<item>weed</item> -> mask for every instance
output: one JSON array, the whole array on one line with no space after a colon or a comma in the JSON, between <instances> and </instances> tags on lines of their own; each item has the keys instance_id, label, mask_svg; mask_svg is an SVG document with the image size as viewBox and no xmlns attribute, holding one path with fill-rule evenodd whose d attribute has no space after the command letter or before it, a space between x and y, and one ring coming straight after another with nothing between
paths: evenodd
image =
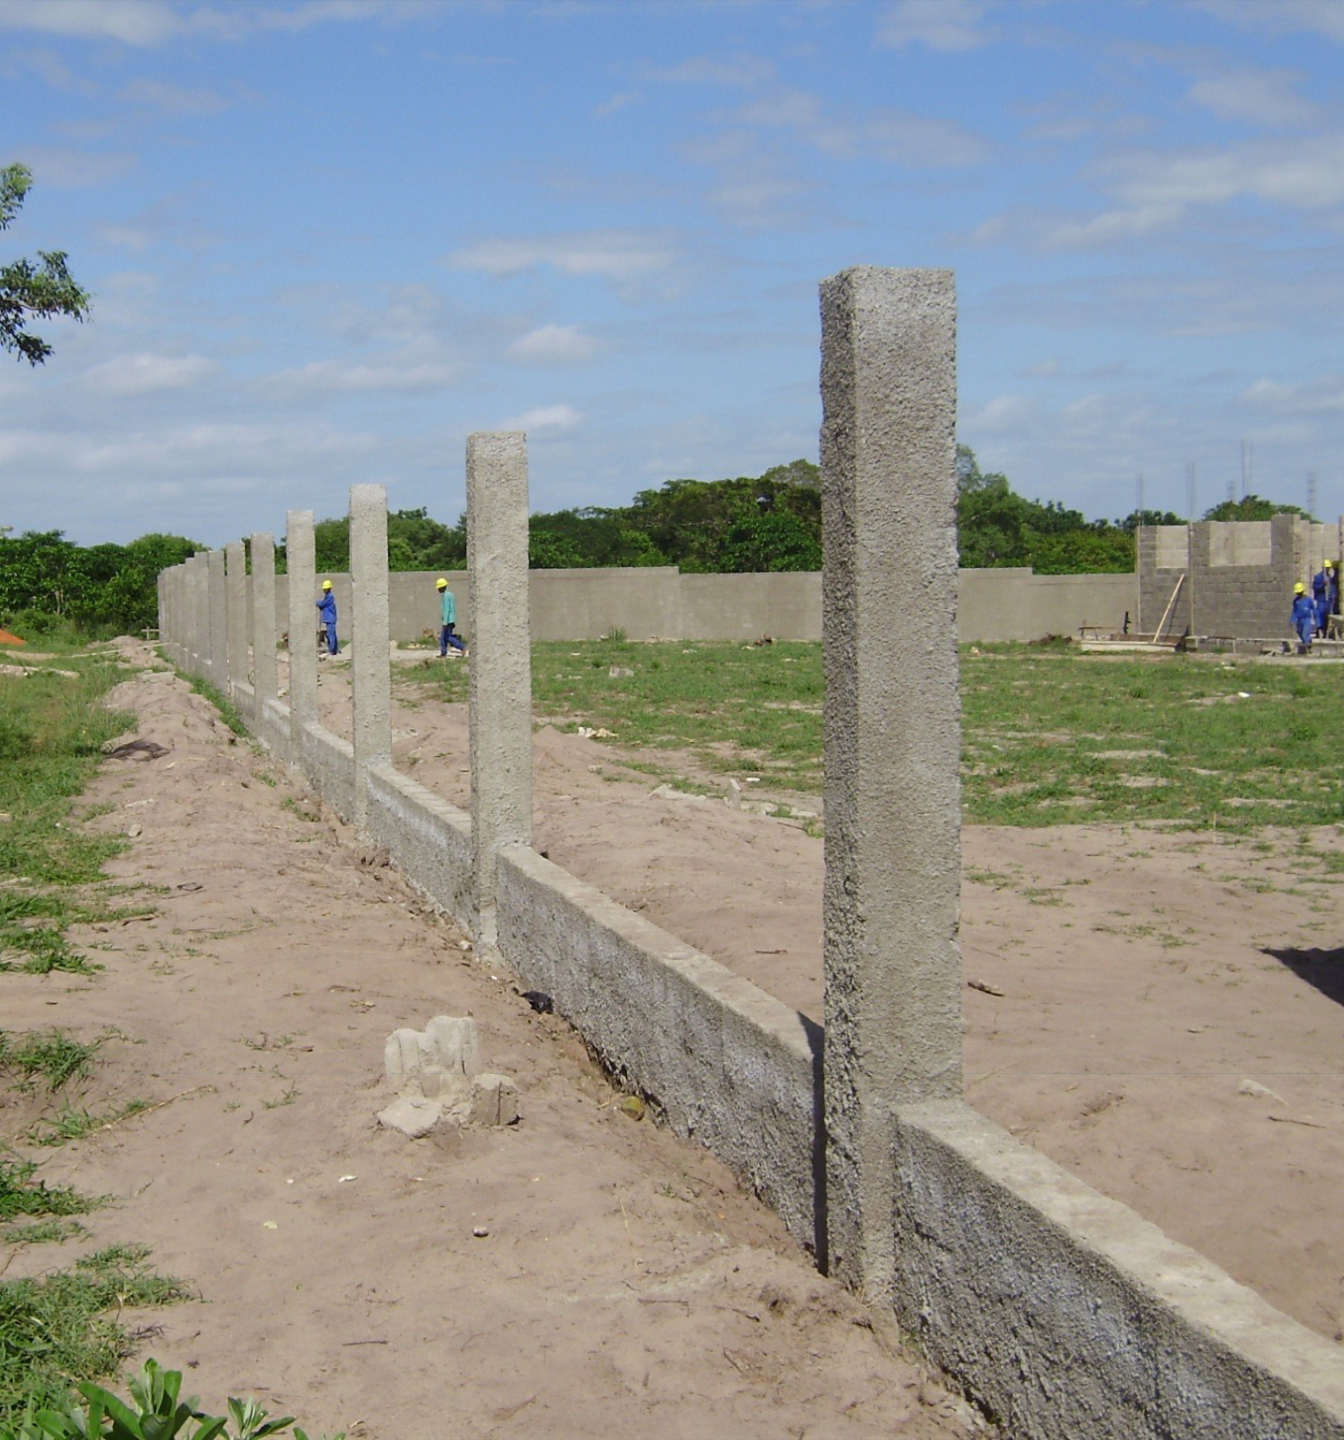
<instances>
[{"instance_id":1,"label":"weed","mask_svg":"<svg viewBox=\"0 0 1344 1440\"><path fill-rule=\"evenodd\" d=\"M210 682L197 676L179 670L180 677L187 681L193 690L207 700L217 711L228 729L238 736L246 738L248 734L246 724L240 712L230 699Z\"/></svg>"},{"instance_id":2,"label":"weed","mask_svg":"<svg viewBox=\"0 0 1344 1440\"><path fill-rule=\"evenodd\" d=\"M128 1405L110 1391L86 1381L77 1387L85 1407L71 1395L55 1398L46 1410L35 1414L30 1407L14 1427L0 1424L0 1440L120 1440L166 1440L179 1434L199 1440L254 1440L285 1434L294 1422L293 1415L269 1420L267 1411L255 1400L228 1399L226 1416L211 1416L200 1410L197 1398L180 1399L182 1372L164 1370L151 1358L129 1385L133 1405ZM309 1440L303 1429L293 1427L294 1440ZM343 1431L333 1440L345 1440Z\"/></svg>"},{"instance_id":3,"label":"weed","mask_svg":"<svg viewBox=\"0 0 1344 1440\"><path fill-rule=\"evenodd\" d=\"M21 1216L65 1216L87 1212L95 1207L96 1202L85 1199L67 1187L49 1187L43 1181L33 1182L37 1167L33 1162L0 1160L0 1223L6 1224Z\"/></svg>"},{"instance_id":4,"label":"weed","mask_svg":"<svg viewBox=\"0 0 1344 1440\"><path fill-rule=\"evenodd\" d=\"M291 1083L279 1098L273 1101L263 1101L263 1109L272 1110L293 1104L298 1097L299 1091L296 1083Z\"/></svg>"},{"instance_id":5,"label":"weed","mask_svg":"<svg viewBox=\"0 0 1344 1440\"><path fill-rule=\"evenodd\" d=\"M93 1043L80 1042L62 1031L54 1029L44 1033L28 1033L16 1039L0 1030L0 1071L16 1077L20 1089L30 1092L39 1078L44 1082L49 1093L53 1093L71 1080L88 1076L93 1057L106 1035Z\"/></svg>"},{"instance_id":6,"label":"weed","mask_svg":"<svg viewBox=\"0 0 1344 1440\"><path fill-rule=\"evenodd\" d=\"M96 1131L107 1128L150 1108L150 1102L134 1098L117 1110L98 1116L82 1107L69 1107L53 1118L40 1120L28 1132L33 1142L42 1146L57 1146L73 1140L84 1139Z\"/></svg>"},{"instance_id":7,"label":"weed","mask_svg":"<svg viewBox=\"0 0 1344 1440\"><path fill-rule=\"evenodd\" d=\"M145 1264L149 1252L142 1247L116 1246L77 1261L72 1270L53 1273L39 1279L21 1279L0 1283L0 1438L27 1411L64 1404L70 1382L108 1376L131 1351L131 1336L109 1313L127 1307L158 1306L188 1298L181 1282L154 1274Z\"/></svg>"}]
</instances>

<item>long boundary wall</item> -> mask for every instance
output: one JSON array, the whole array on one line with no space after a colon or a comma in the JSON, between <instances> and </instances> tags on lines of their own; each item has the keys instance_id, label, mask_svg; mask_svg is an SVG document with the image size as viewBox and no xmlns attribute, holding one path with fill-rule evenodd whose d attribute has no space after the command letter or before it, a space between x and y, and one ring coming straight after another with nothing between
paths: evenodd
<instances>
[{"instance_id":1,"label":"long boundary wall","mask_svg":"<svg viewBox=\"0 0 1344 1440\"><path fill-rule=\"evenodd\" d=\"M819 641L822 633L822 580L821 573L683 574L674 567L531 570L527 578L533 640L592 640L619 628L631 639L747 641L768 635L777 640ZM1135 574L1037 576L1029 567L959 571L959 639L966 642L1033 641L1053 635L1077 635L1083 625L1121 630L1127 614L1133 624L1139 605ZM393 572L390 576L390 638L404 644L437 632L439 603L434 581L442 573L457 599L460 631L470 637L475 630L471 576L462 571ZM332 579L344 638L349 632L352 596L349 575L335 572L323 577ZM287 576L276 576L277 643L290 628Z\"/></svg>"},{"instance_id":2,"label":"long boundary wall","mask_svg":"<svg viewBox=\"0 0 1344 1440\"><path fill-rule=\"evenodd\" d=\"M886 1232L891 1287L870 1294L1015 1437L1163 1440L1175 1435L1213 1440L1344 1440L1344 1373L1337 1348L1279 1312L1133 1212L1090 1189L946 1092L944 1067L931 1068L935 1086L907 1076L884 1102L879 1074L857 1083L879 1087L867 1105L858 1229L871 1240ZM676 1132L708 1145L782 1214L793 1234L820 1257L854 1217L835 1213L823 1115L832 1087L849 1084L844 1025L826 1043L818 1028L745 980L551 864L525 843L504 841L489 872L497 954L525 983L545 990L611 1070L646 1095ZM216 567L188 562L162 577L162 638L168 655L190 673L223 680L255 733L347 818L361 815L365 839L384 846L416 886L469 927L483 912L482 875L471 818L377 760L357 768L352 747L261 690L246 672L218 676L211 618L223 605L225 580ZM846 272L858 304L878 285L877 323L901 331L906 313L884 288L908 272ZM902 645L928 646L922 617L898 619ZM259 624L266 604L252 606L252 653L274 642ZM948 306L941 301L933 313L934 342L945 354ZM910 364L921 363L921 341L901 341ZM918 741L895 765L922 762ZM830 383L844 387L853 378L836 365ZM883 955L856 955L857 966L885 963ZM847 644L843 625L827 642Z\"/></svg>"}]
</instances>

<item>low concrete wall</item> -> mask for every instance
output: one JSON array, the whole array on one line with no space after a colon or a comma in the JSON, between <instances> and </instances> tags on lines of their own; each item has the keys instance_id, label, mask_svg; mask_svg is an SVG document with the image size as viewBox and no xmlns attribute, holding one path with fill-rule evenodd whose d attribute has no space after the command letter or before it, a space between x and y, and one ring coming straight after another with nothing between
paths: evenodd
<instances>
[{"instance_id":1,"label":"low concrete wall","mask_svg":"<svg viewBox=\"0 0 1344 1440\"><path fill-rule=\"evenodd\" d=\"M900 1110L893 1139L898 1201L894 1218L901 1275L895 1315L931 1359L959 1378L1013 1437L1080 1436L1092 1440L1246 1440L1284 1436L1337 1440L1344 1432L1344 1371L1338 1349L1285 1317L1191 1249L1174 1242L1131 1210L1099 1194L960 1102L932 1102Z\"/></svg>"},{"instance_id":2,"label":"low concrete wall","mask_svg":"<svg viewBox=\"0 0 1344 1440\"><path fill-rule=\"evenodd\" d=\"M818 641L821 637L821 575L810 571L764 574L682 574L674 567L530 570L529 590L533 640L592 640L619 628L631 639L743 641L767 635L779 640ZM1133 574L1042 576L1027 568L963 570L959 573L958 636L963 642L1032 641L1051 635L1075 635L1084 624L1120 629L1127 611L1136 620L1139 584ZM443 573L456 597L460 631L470 638L474 629L470 579L464 572L393 572L389 578L391 638L404 644L430 633L437 636L440 607L434 581ZM342 642L351 639L350 577L332 575ZM276 576L277 641L288 628L288 576Z\"/></svg>"},{"instance_id":3,"label":"low concrete wall","mask_svg":"<svg viewBox=\"0 0 1344 1440\"><path fill-rule=\"evenodd\" d=\"M734 973L520 845L501 851L498 897L498 947L523 982L547 993L612 1072L649 1099L677 1134L697 1140L722 1158L783 1216L791 1232L807 1247L820 1250L824 1233L818 1197L821 1029Z\"/></svg>"},{"instance_id":4,"label":"low concrete wall","mask_svg":"<svg viewBox=\"0 0 1344 1440\"><path fill-rule=\"evenodd\" d=\"M472 913L471 880L472 864L470 816L429 791L425 787L386 766L372 766L369 772L368 834L375 843L386 848L393 863L414 886L466 926Z\"/></svg>"}]
</instances>

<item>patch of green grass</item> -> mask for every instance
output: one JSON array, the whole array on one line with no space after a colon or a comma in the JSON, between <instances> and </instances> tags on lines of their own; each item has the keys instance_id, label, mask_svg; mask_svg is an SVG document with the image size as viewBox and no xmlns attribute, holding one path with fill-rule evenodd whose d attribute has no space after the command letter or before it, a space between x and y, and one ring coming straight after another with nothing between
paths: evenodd
<instances>
[{"instance_id":1,"label":"patch of green grass","mask_svg":"<svg viewBox=\"0 0 1344 1440\"><path fill-rule=\"evenodd\" d=\"M218 712L225 725L236 735L246 738L248 734L247 726L239 710L227 696L210 682L198 676L182 671L176 672L190 685L193 690L207 700Z\"/></svg>"},{"instance_id":2,"label":"patch of green grass","mask_svg":"<svg viewBox=\"0 0 1344 1440\"><path fill-rule=\"evenodd\" d=\"M0 1072L13 1078L20 1089L30 1092L40 1079L50 1094L72 1080L86 1077L90 1071L93 1057L102 1041L80 1042L61 1030L53 1029L45 1032L27 1032L16 1036L0 1030Z\"/></svg>"},{"instance_id":3,"label":"patch of green grass","mask_svg":"<svg viewBox=\"0 0 1344 1440\"><path fill-rule=\"evenodd\" d=\"M17 1422L26 1409L61 1403L72 1383L111 1376L133 1349L133 1339L118 1318L123 1309L166 1305L189 1297L180 1281L156 1275L146 1264L148 1249L134 1246L114 1246L78 1261L72 1269L36 1278L0 1282L0 1425Z\"/></svg>"},{"instance_id":4,"label":"patch of green grass","mask_svg":"<svg viewBox=\"0 0 1344 1440\"><path fill-rule=\"evenodd\" d=\"M963 811L968 822L1043 827L1065 823L1162 823L1245 833L1263 827L1344 824L1344 794L1335 739L1338 672L1334 667L1179 656L1086 656L1063 644L964 647L961 657ZM539 642L532 651L534 715L539 723L609 729L626 768L644 768L685 788L685 769L717 774L753 772L777 787L808 793L822 789L822 647L792 642L764 646L683 642L632 643L614 634L596 642ZM398 674L399 685L426 687L444 701L461 702L467 697L467 667L448 664Z\"/></svg>"},{"instance_id":5,"label":"patch of green grass","mask_svg":"<svg viewBox=\"0 0 1344 1440\"><path fill-rule=\"evenodd\" d=\"M59 668L76 670L73 678L56 674L55 667L41 663L27 677L0 676L0 816L0 969L89 971L91 966L70 948L64 933L75 921L103 917L103 909L87 899L75 902L64 892L98 883L103 863L123 847L123 839L90 833L72 821L73 802L96 770L105 743L126 729L129 717L106 710L102 699L122 673L105 657L65 659Z\"/></svg>"},{"instance_id":6,"label":"patch of green grass","mask_svg":"<svg viewBox=\"0 0 1344 1440\"><path fill-rule=\"evenodd\" d=\"M53 1117L40 1120L31 1128L30 1137L34 1143L46 1147L62 1145L70 1141L82 1139L95 1132L149 1109L150 1101L134 1099L114 1111L99 1116L82 1107L74 1106L68 1107Z\"/></svg>"},{"instance_id":7,"label":"patch of green grass","mask_svg":"<svg viewBox=\"0 0 1344 1440\"><path fill-rule=\"evenodd\" d=\"M0 1225L5 1225L19 1217L64 1216L85 1213L94 1208L97 1202L86 1199L67 1187L51 1187L40 1181L33 1180L37 1167L33 1162L0 1160ZM8 1242L12 1237L7 1232L4 1237Z\"/></svg>"}]
</instances>

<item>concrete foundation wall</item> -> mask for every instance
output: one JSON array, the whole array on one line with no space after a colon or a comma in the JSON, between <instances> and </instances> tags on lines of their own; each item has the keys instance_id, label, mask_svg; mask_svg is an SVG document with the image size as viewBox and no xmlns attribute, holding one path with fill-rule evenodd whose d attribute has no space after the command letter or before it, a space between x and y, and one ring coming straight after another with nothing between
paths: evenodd
<instances>
[{"instance_id":1,"label":"concrete foundation wall","mask_svg":"<svg viewBox=\"0 0 1344 1440\"><path fill-rule=\"evenodd\" d=\"M817 641L821 636L821 575L814 572L717 575L683 574L673 567L529 571L531 633L534 640L594 639L620 628L630 639L753 640L767 634L778 640ZM966 642L1033 641L1052 635L1076 635L1083 625L1120 629L1127 611L1134 622L1138 604L1137 576L1130 574L1039 576L1027 567L959 571L959 639ZM430 635L437 639L439 604L434 582L443 573L457 600L460 632L470 638L474 632L471 584L465 572L393 572L389 577L391 638L402 644ZM349 576L332 575L342 643L352 637ZM288 627L288 576L276 576L277 641Z\"/></svg>"},{"instance_id":2,"label":"concrete foundation wall","mask_svg":"<svg viewBox=\"0 0 1344 1440\"><path fill-rule=\"evenodd\" d=\"M1012 1437L1086 1436L1088 1440L1255 1440L1290 1436L1324 1440L1344 1434L1344 1371L1336 1348L1297 1326L1188 1247L1178 1244L1124 1206L1096 1192L960 1102L932 1102L900 1111L893 1138L897 1199L894 1222L902 1281L895 1308L898 1320L932 1359L963 1381Z\"/></svg>"},{"instance_id":3,"label":"concrete foundation wall","mask_svg":"<svg viewBox=\"0 0 1344 1440\"><path fill-rule=\"evenodd\" d=\"M755 986L521 845L501 852L498 880L498 949L523 982L552 996L556 1006L621 1080L650 1100L676 1133L699 1141L722 1158L782 1215L796 1239L815 1249L820 1215L817 1192L820 1029Z\"/></svg>"},{"instance_id":4,"label":"concrete foundation wall","mask_svg":"<svg viewBox=\"0 0 1344 1440\"><path fill-rule=\"evenodd\" d=\"M370 839L387 850L393 863L415 887L465 925L472 911L470 882L472 862L470 816L412 780L383 765L370 768L368 824Z\"/></svg>"}]
</instances>

